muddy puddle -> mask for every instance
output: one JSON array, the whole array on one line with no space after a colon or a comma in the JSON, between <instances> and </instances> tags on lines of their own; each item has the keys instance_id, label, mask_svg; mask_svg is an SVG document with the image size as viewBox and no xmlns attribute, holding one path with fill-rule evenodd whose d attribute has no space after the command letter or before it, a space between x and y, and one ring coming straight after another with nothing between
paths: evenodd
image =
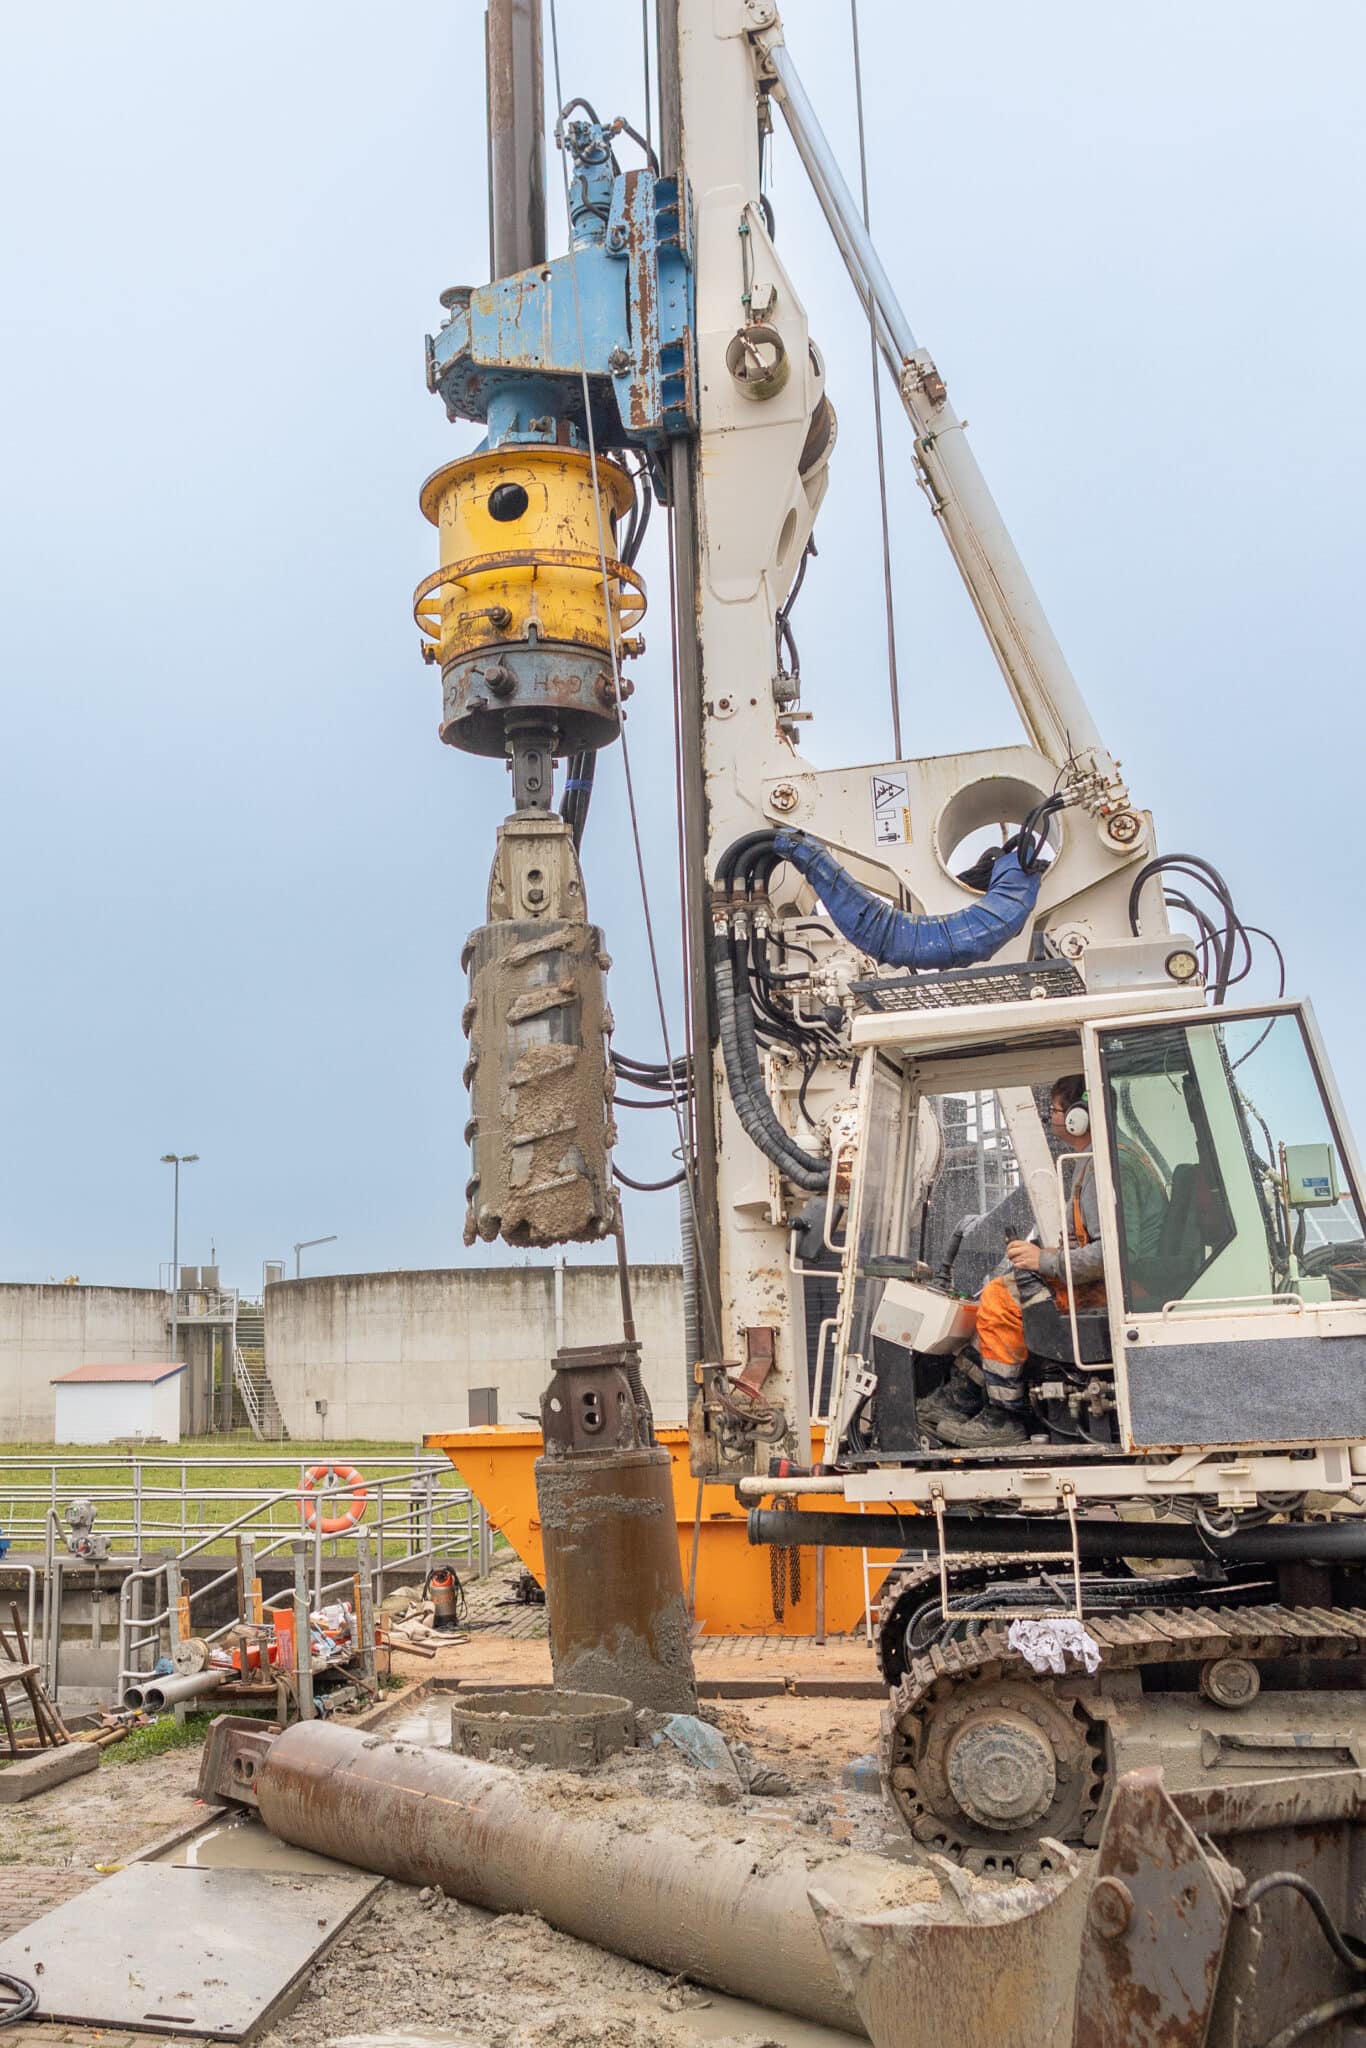
<instances>
[{"instance_id":1,"label":"muddy puddle","mask_svg":"<svg viewBox=\"0 0 1366 2048\"><path fill-rule=\"evenodd\" d=\"M409 1742L422 1746L450 1748L451 1711L457 1695L454 1691L440 1691L415 1698L394 1709L393 1715L367 1724L374 1732L382 1734L386 1740Z\"/></svg>"},{"instance_id":2,"label":"muddy puddle","mask_svg":"<svg viewBox=\"0 0 1366 2048\"><path fill-rule=\"evenodd\" d=\"M165 1851L156 1861L180 1867L252 1870L268 1873L299 1873L319 1875L354 1875L352 1868L330 1858L283 1843L270 1833L259 1820L244 1814L213 1822L189 1839Z\"/></svg>"},{"instance_id":3,"label":"muddy puddle","mask_svg":"<svg viewBox=\"0 0 1366 2048\"><path fill-rule=\"evenodd\" d=\"M707 1993L708 2005L670 2014L670 2041L727 2042L763 2043L763 2048L850 2048L851 2035L747 2002ZM439 2028L411 2027L387 2032L333 2037L328 2048L482 2048L486 2035ZM617 1995L612 2004L616 2019L640 2019L642 2044L658 2038L659 1998L642 1994L636 1997Z\"/></svg>"}]
</instances>

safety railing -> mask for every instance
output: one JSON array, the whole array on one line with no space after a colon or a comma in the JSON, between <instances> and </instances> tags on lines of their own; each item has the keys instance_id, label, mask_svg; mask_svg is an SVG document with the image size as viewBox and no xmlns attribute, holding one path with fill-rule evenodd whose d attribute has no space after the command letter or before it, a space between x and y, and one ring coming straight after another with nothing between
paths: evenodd
<instances>
[{"instance_id":1,"label":"safety railing","mask_svg":"<svg viewBox=\"0 0 1366 2048\"><path fill-rule=\"evenodd\" d=\"M385 1482L345 1482L325 1490L298 1485L264 1497L169 1557L127 1571L120 1590L119 1694L146 1677L162 1654L192 1636L213 1647L243 1622L254 1618L249 1610L252 1588L264 1564L288 1550L292 1570L290 1585L261 1603L265 1612L289 1602L314 1612L361 1584L361 1604L372 1612L383 1602L386 1565L423 1566L427 1575L441 1563L463 1563L468 1575L482 1574L490 1564L489 1529L481 1507L465 1488L436 1488L437 1468L423 1463L387 1475ZM217 1628L195 1627L194 1608L206 1612L215 1595L236 1580L234 1614ZM232 1554L222 1570L192 1584L186 1568L228 1545ZM326 1532L327 1508L359 1500L364 1512L344 1530ZM408 1488L402 1507L395 1504L398 1487ZM278 1532L277 1510L283 1512L287 1526Z\"/></svg>"},{"instance_id":2,"label":"safety railing","mask_svg":"<svg viewBox=\"0 0 1366 2048\"><path fill-rule=\"evenodd\" d=\"M90 1500L96 1510L95 1529L115 1551L138 1560L151 1551L179 1550L202 1539L230 1544L229 1526L240 1513L263 1512L269 1535L301 1532L300 1490L313 1461L296 1453L261 1459L253 1449L233 1456L178 1458L152 1452L122 1458L107 1454L0 1459L0 1522L16 1553L44 1551L48 1545L49 1513L61 1516L72 1499ZM440 1502L471 1499L446 1458L418 1451L364 1456L364 1482L373 1509L366 1518L372 1533L381 1522L386 1532L382 1548L391 1559L421 1550ZM249 1467L254 1484L242 1480Z\"/></svg>"},{"instance_id":3,"label":"safety railing","mask_svg":"<svg viewBox=\"0 0 1366 2048\"><path fill-rule=\"evenodd\" d=\"M263 1410L256 1384L248 1368L240 1346L234 1345L233 1356L233 1371L234 1383L241 1400L254 1436L258 1441L264 1437Z\"/></svg>"}]
</instances>

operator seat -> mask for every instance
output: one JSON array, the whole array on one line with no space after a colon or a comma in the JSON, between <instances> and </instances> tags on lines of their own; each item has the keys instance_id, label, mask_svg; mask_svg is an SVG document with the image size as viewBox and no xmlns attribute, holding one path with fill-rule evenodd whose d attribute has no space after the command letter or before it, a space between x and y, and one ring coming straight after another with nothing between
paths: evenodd
<instances>
[{"instance_id":1,"label":"operator seat","mask_svg":"<svg viewBox=\"0 0 1366 2048\"><path fill-rule=\"evenodd\" d=\"M1107 1309L1078 1310L1076 1318L1080 1357L1074 1357L1070 1317L1066 1311L1060 1310L1050 1295L1041 1291L1039 1297L1022 1301L1023 1333L1032 1357L1062 1364L1089 1365L1109 1362L1112 1358L1109 1317Z\"/></svg>"},{"instance_id":2,"label":"operator seat","mask_svg":"<svg viewBox=\"0 0 1366 2048\"><path fill-rule=\"evenodd\" d=\"M1201 1213L1202 1200L1207 1198L1207 1186L1200 1164L1185 1161L1173 1167L1169 1195L1155 1250L1148 1255L1130 1258L1130 1282L1136 1307L1160 1308L1165 1302L1183 1297L1202 1268L1206 1254L1206 1232Z\"/></svg>"}]
</instances>

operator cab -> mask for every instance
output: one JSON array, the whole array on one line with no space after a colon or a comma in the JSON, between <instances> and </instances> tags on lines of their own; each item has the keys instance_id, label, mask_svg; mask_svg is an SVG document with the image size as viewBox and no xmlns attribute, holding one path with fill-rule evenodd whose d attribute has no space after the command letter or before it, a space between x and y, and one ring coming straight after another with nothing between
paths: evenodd
<instances>
[{"instance_id":1,"label":"operator cab","mask_svg":"<svg viewBox=\"0 0 1366 2048\"><path fill-rule=\"evenodd\" d=\"M1091 994L1071 993L951 1005L872 1003L854 1025L860 1057L860 1141L852 1162L832 1371L813 1387L813 1409L831 1419L840 1467L1120 1456L1201 1447L1294 1447L1366 1440L1366 1261L1358 1165L1309 1009L1293 1002L1240 1010L1206 1008L1195 990L1173 990L1158 1009L1152 989ZM1016 1441L1002 1449L962 1449L938 1436L933 1417L952 1387L984 1382L976 1300L991 1277L1011 1275L1019 1298L1024 1399ZM1079 1186L1093 1175L1089 1209L1099 1219L1103 1279L1068 1288ZM1049 1091L1064 1076L1084 1077L1089 1128L1060 1143ZM1010 1267L1005 1245L1025 1239L1060 1253L1058 1283ZM935 977L865 987L923 990Z\"/></svg>"}]
</instances>

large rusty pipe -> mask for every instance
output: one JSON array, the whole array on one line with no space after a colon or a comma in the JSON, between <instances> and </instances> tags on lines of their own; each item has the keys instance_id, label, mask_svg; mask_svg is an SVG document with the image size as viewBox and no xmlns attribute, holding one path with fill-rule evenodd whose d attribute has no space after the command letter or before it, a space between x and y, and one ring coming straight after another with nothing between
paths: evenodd
<instances>
[{"instance_id":1,"label":"large rusty pipe","mask_svg":"<svg viewBox=\"0 0 1366 2048\"><path fill-rule=\"evenodd\" d=\"M489 145L491 277L496 280L545 262L546 254L546 218L543 111L544 95L541 0L489 0L486 22L486 50Z\"/></svg>"},{"instance_id":2,"label":"large rusty pipe","mask_svg":"<svg viewBox=\"0 0 1366 2048\"><path fill-rule=\"evenodd\" d=\"M432 1749L389 1743L358 1730L316 1722L295 1724L273 1740L253 1768L255 1796L265 1825L285 1842L412 1884L440 1886L446 1894L496 1913L533 1913L572 1936L717 1989L862 2036L860 2022L817 1933L809 1896L812 1885L854 1917L893 1911L924 1893L923 1871L830 1844L816 1853L775 1827L759 1847L749 1823L742 1839L684 1830L676 1817L653 1820L643 1799L639 1832L611 1804L595 1812L548 1803L516 1772Z\"/></svg>"}]
</instances>

